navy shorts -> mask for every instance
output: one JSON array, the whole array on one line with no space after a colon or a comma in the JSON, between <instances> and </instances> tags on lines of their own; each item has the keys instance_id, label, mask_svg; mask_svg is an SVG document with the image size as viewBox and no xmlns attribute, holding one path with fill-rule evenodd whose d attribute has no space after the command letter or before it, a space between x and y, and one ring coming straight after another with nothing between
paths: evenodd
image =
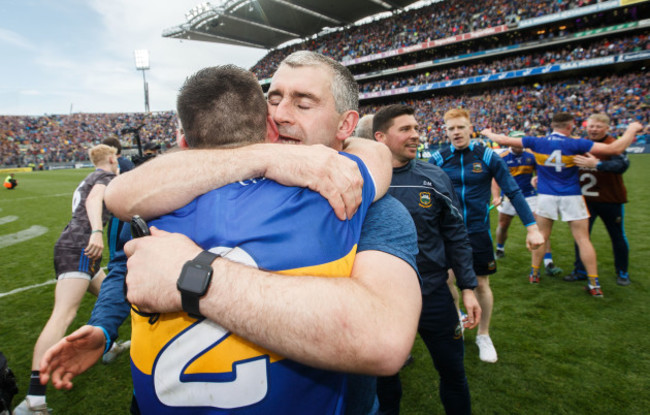
<instances>
[{"instance_id":1,"label":"navy shorts","mask_svg":"<svg viewBox=\"0 0 650 415\"><path fill-rule=\"evenodd\" d=\"M92 260L84 254L85 248L72 248L55 245L54 252L54 265L57 278L64 273L72 273L76 272L88 275L90 280L99 271L102 257Z\"/></svg>"},{"instance_id":2,"label":"navy shorts","mask_svg":"<svg viewBox=\"0 0 650 415\"><path fill-rule=\"evenodd\" d=\"M494 253L492 239L489 230L485 232L473 233L468 235L469 237L473 253L473 268L477 276L483 276L496 273L497 269Z\"/></svg>"}]
</instances>

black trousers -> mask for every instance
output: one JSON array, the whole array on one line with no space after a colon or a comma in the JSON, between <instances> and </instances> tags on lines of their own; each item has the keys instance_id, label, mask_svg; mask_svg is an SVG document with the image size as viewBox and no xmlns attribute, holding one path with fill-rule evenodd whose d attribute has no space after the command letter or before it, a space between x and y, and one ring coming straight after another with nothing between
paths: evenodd
<instances>
[{"instance_id":1,"label":"black trousers","mask_svg":"<svg viewBox=\"0 0 650 415\"><path fill-rule=\"evenodd\" d=\"M595 221L600 216L609 234L611 240L614 257L615 268L618 276L620 273L627 274L629 261L629 245L625 235L624 224L624 205L616 203L592 202L587 202L587 206L591 215L589 219L589 229L590 235ZM580 259L577 244L575 248L576 259L574 265L575 270L581 272L586 273L584 266Z\"/></svg>"},{"instance_id":2,"label":"black trousers","mask_svg":"<svg viewBox=\"0 0 650 415\"><path fill-rule=\"evenodd\" d=\"M434 366L438 372L440 381L439 394L443 405L447 414L471 414L471 402L469 388L464 367L464 344L461 332L459 318L451 294L445 285L429 295L423 296L423 306L418 331L428 350L433 360ZM377 393L380 405L379 415L399 414L399 409L402 392L401 382L398 374L387 377L377 377Z\"/></svg>"}]
</instances>

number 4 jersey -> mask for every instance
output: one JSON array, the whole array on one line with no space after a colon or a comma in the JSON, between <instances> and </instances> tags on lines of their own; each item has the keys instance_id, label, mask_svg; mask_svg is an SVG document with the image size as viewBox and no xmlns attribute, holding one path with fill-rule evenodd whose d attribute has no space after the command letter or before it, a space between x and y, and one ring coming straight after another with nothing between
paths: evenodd
<instances>
[{"instance_id":1,"label":"number 4 jersey","mask_svg":"<svg viewBox=\"0 0 650 415\"><path fill-rule=\"evenodd\" d=\"M522 137L523 147L531 150L535 156L537 164L538 182L538 194L561 196L582 195L579 183L579 167L574 163L573 156L586 153L592 148L593 142L587 139L576 139L555 132L545 137Z\"/></svg>"},{"instance_id":2,"label":"number 4 jersey","mask_svg":"<svg viewBox=\"0 0 650 415\"><path fill-rule=\"evenodd\" d=\"M160 315L156 321L132 312L132 372L135 397L142 414L343 414L346 374L309 367L275 354L232 333L206 319L196 320L181 312ZM161 229L185 234L205 249L222 254L229 259L262 269L294 276L307 275L327 277L350 276L365 214L375 195L374 183L364 165L358 162L364 178L363 201L357 213L350 220L338 221L328 202L318 194L307 189L286 187L269 180L261 179L231 184L199 197L186 206L150 223ZM219 284L219 275L214 275L212 284Z\"/></svg>"}]
</instances>

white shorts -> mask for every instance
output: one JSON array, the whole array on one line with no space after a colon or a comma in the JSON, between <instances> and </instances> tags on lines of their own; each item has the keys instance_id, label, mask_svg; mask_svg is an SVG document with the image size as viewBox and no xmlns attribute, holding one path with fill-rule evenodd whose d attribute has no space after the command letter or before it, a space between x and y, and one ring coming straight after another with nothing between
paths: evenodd
<instances>
[{"instance_id":1,"label":"white shorts","mask_svg":"<svg viewBox=\"0 0 650 415\"><path fill-rule=\"evenodd\" d=\"M558 220L558 216L561 216L562 221L568 222L578 220L590 218L590 215L583 196L559 196L539 194L538 199L537 208L535 212L539 216L553 220Z\"/></svg>"},{"instance_id":2,"label":"white shorts","mask_svg":"<svg viewBox=\"0 0 650 415\"><path fill-rule=\"evenodd\" d=\"M101 273L102 269L100 268L98 272L94 275L92 277L87 273L77 271L67 272L60 274L57 276L57 280L68 279L84 279L88 281L91 281Z\"/></svg>"},{"instance_id":3,"label":"white shorts","mask_svg":"<svg viewBox=\"0 0 650 415\"><path fill-rule=\"evenodd\" d=\"M516 210L508 198L504 197L503 202L496 208L499 212L509 216L517 216ZM536 195L525 198L532 212L535 212L537 207L537 196Z\"/></svg>"}]
</instances>

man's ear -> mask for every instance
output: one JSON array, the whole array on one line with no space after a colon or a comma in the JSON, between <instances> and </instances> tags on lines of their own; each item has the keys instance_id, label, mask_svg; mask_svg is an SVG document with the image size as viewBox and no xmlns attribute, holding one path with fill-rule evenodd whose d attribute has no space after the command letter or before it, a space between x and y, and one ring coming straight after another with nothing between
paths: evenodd
<instances>
[{"instance_id":1,"label":"man's ear","mask_svg":"<svg viewBox=\"0 0 650 415\"><path fill-rule=\"evenodd\" d=\"M375 141L382 143L385 143L385 139L386 137L384 133L380 131L376 131L374 134L374 137Z\"/></svg>"},{"instance_id":2,"label":"man's ear","mask_svg":"<svg viewBox=\"0 0 650 415\"><path fill-rule=\"evenodd\" d=\"M188 148L188 145L186 141L185 135L182 131L178 136L177 141L179 148L186 149Z\"/></svg>"},{"instance_id":3,"label":"man's ear","mask_svg":"<svg viewBox=\"0 0 650 415\"><path fill-rule=\"evenodd\" d=\"M266 142L270 143L274 143L278 142L279 138L279 131L277 125L273 119L270 114L267 114L266 121Z\"/></svg>"},{"instance_id":4,"label":"man's ear","mask_svg":"<svg viewBox=\"0 0 650 415\"><path fill-rule=\"evenodd\" d=\"M342 141L344 140L353 134L359 120L359 113L353 110L349 110L344 112L340 120L337 131L336 138Z\"/></svg>"}]
</instances>

